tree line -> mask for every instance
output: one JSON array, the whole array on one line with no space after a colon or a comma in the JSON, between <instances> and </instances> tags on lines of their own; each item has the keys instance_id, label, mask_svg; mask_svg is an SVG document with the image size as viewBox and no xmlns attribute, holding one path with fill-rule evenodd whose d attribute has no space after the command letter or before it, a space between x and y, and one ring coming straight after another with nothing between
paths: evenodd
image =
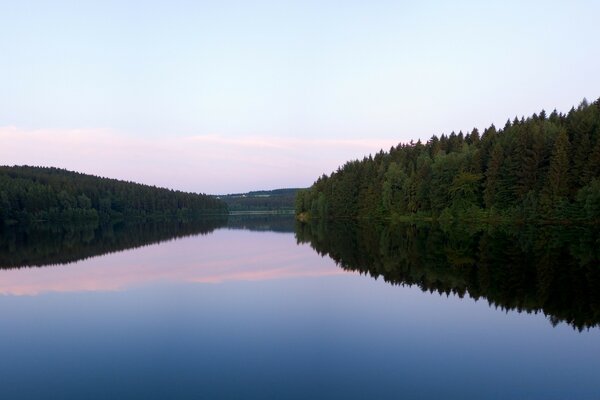
<instances>
[{"instance_id":1,"label":"tree line","mask_svg":"<svg viewBox=\"0 0 600 400\"><path fill-rule=\"evenodd\" d=\"M295 205L295 200L298 189L294 188L287 188L285 189L266 190L258 191L253 191L246 193L221 195L216 197L228 204L229 211L233 212L254 211L286 211L293 212Z\"/></svg>"},{"instance_id":2,"label":"tree line","mask_svg":"<svg viewBox=\"0 0 600 400\"><path fill-rule=\"evenodd\" d=\"M529 117L509 119L501 130L492 125L481 133L477 128L466 134L462 132L433 137L424 144L420 141L403 144L359 160L350 161L329 175L323 175L309 188L299 192L296 198L296 213L305 217L322 218L383 218L403 216L468 219L579 220L600 222L600 99L590 104L585 100L566 114L554 111L548 116L544 110Z\"/></svg>"},{"instance_id":3,"label":"tree line","mask_svg":"<svg viewBox=\"0 0 600 400\"><path fill-rule=\"evenodd\" d=\"M108 220L124 218L153 219L189 219L211 214L227 213L227 204L212 196L185 192L125 181L105 178L49 167L15 166L0 166L0 225L26 224L33 222L59 222L97 220Z\"/></svg>"}]
</instances>

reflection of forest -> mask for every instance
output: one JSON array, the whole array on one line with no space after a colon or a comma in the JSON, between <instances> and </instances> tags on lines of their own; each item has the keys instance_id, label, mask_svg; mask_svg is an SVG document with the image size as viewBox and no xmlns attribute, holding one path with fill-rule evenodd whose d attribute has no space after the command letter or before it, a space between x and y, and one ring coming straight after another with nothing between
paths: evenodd
<instances>
[{"instance_id":1,"label":"reflection of forest","mask_svg":"<svg viewBox=\"0 0 600 400\"><path fill-rule=\"evenodd\" d=\"M295 229L295 217L291 214L250 214L246 215L229 215L227 226L233 229L241 229L255 231L269 231L276 232L293 233Z\"/></svg>"},{"instance_id":2,"label":"reflection of forest","mask_svg":"<svg viewBox=\"0 0 600 400\"><path fill-rule=\"evenodd\" d=\"M11 229L0 231L0 265L2 269L70 263L91 257L138 247L176 238L201 234L207 234L227 224L227 216L217 216L191 222L122 223L101 225L96 224L88 225L46 225L35 228Z\"/></svg>"},{"instance_id":3,"label":"reflection of forest","mask_svg":"<svg viewBox=\"0 0 600 400\"><path fill-rule=\"evenodd\" d=\"M591 227L533 226L510 227L502 226L462 226L442 227L434 225L397 225L389 226L348 223L328 223L298 224L296 232L298 242L307 242L320 254L329 256L342 268L368 274L373 277L381 277L391 284L417 285L424 291L471 296L475 299L486 298L491 305L504 309L531 312L543 312L554 325L563 321L580 330L600 325L600 229Z\"/></svg>"},{"instance_id":4,"label":"reflection of forest","mask_svg":"<svg viewBox=\"0 0 600 400\"><path fill-rule=\"evenodd\" d=\"M46 225L23 228L6 228L0 231L0 269L40 266L69 263L104 254L143 246L182 237L210 233L216 229L227 227L231 229L241 229L257 231L294 232L294 215L270 215L261 215L215 216L188 222L122 222L115 224L76 224Z\"/></svg>"}]
</instances>

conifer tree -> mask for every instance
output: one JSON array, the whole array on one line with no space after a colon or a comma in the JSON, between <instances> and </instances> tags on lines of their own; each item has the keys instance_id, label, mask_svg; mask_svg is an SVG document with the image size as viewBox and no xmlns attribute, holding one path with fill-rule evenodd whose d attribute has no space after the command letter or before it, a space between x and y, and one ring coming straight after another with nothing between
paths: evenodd
<instances>
[{"instance_id":1,"label":"conifer tree","mask_svg":"<svg viewBox=\"0 0 600 400\"><path fill-rule=\"evenodd\" d=\"M546 187L551 199L556 200L561 197L565 197L568 193L568 174L569 164L568 155L569 143L567 135L565 131L561 130L555 142L552 154Z\"/></svg>"},{"instance_id":2,"label":"conifer tree","mask_svg":"<svg viewBox=\"0 0 600 400\"><path fill-rule=\"evenodd\" d=\"M504 156L503 155L503 151L501 146L498 142L493 149L486 174L486 182L483 197L486 208L492 208L495 202L500 176L500 172L502 165Z\"/></svg>"}]
</instances>

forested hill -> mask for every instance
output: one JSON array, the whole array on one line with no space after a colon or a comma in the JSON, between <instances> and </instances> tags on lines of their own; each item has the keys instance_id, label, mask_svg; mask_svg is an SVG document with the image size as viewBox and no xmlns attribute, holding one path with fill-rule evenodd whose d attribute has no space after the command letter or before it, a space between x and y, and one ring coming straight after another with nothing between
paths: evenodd
<instances>
[{"instance_id":1,"label":"forested hill","mask_svg":"<svg viewBox=\"0 0 600 400\"><path fill-rule=\"evenodd\" d=\"M245 193L222 195L216 196L220 199L227 203L229 210L234 212L255 211L266 211L264 212L279 211L283 212L286 211L293 212L295 205L295 201L296 195L299 189L295 188L286 188L282 189L254 191Z\"/></svg>"},{"instance_id":2,"label":"forested hill","mask_svg":"<svg viewBox=\"0 0 600 400\"><path fill-rule=\"evenodd\" d=\"M323 175L309 189L299 192L296 203L296 213L317 218L423 216L463 219L575 220L600 222L600 99L591 104L584 100L577 108L572 108L566 115L555 111L548 116L544 110L527 118L509 120L501 130L493 125L481 132L476 129L466 134L453 132L449 135L434 136L426 143L401 144L385 152L347 163L329 176Z\"/></svg>"},{"instance_id":3,"label":"forested hill","mask_svg":"<svg viewBox=\"0 0 600 400\"><path fill-rule=\"evenodd\" d=\"M22 166L0 166L0 225L40 221L57 222L102 219L135 218L156 220L163 219L191 219L210 214L220 214L227 213L227 204L209 195L189 193L130 182L105 178L54 168Z\"/></svg>"}]
</instances>

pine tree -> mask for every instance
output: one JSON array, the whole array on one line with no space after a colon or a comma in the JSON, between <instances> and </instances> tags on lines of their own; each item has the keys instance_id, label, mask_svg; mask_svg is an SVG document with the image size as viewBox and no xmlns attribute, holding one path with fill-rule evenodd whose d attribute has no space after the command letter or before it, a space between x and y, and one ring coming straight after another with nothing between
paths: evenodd
<instances>
[{"instance_id":1,"label":"pine tree","mask_svg":"<svg viewBox=\"0 0 600 400\"><path fill-rule=\"evenodd\" d=\"M562 197L567 197L569 185L568 178L569 162L568 157L569 143L567 135L565 131L561 130L555 141L551 158L549 171L546 186L546 190L551 200L555 201Z\"/></svg>"},{"instance_id":2,"label":"pine tree","mask_svg":"<svg viewBox=\"0 0 600 400\"><path fill-rule=\"evenodd\" d=\"M587 184L591 178L588 174L585 173L586 167L588 163L588 158L591 151L591 146L589 134L585 133L578 138L578 142L574 143L573 147L572 163L570 170L571 194L573 195L576 193L577 189Z\"/></svg>"},{"instance_id":3,"label":"pine tree","mask_svg":"<svg viewBox=\"0 0 600 400\"><path fill-rule=\"evenodd\" d=\"M540 128L537 124L530 127L527 125L518 137L516 155L518 163L516 192L518 199L522 199L527 193L536 188L536 184L539 172L539 166L542 160L544 144L541 139L541 133Z\"/></svg>"},{"instance_id":4,"label":"pine tree","mask_svg":"<svg viewBox=\"0 0 600 400\"><path fill-rule=\"evenodd\" d=\"M503 150L501 145L498 142L493 148L490 161L486 173L485 172L486 178L484 193L483 195L485 207L489 209L494 206L500 176L499 176L503 161Z\"/></svg>"},{"instance_id":5,"label":"pine tree","mask_svg":"<svg viewBox=\"0 0 600 400\"><path fill-rule=\"evenodd\" d=\"M583 174L585 181L589 183L593 178L600 178L600 139L596 144L589 154L588 159L587 166Z\"/></svg>"}]
</instances>

